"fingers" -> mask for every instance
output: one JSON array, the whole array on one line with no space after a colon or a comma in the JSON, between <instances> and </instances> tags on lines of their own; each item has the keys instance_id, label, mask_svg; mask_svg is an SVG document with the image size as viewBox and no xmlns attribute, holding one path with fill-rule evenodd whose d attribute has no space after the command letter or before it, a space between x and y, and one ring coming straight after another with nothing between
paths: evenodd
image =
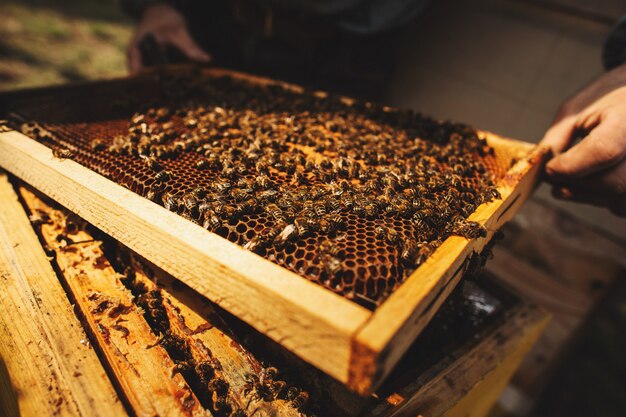
<instances>
[{"instance_id":1,"label":"fingers","mask_svg":"<svg viewBox=\"0 0 626 417\"><path fill-rule=\"evenodd\" d=\"M602 172L593 174L584 178L567 183L557 184L554 186L552 192L555 197L560 199L590 204L598 206L608 207L615 215L626 217L626 159L616 166Z\"/></svg>"},{"instance_id":2,"label":"fingers","mask_svg":"<svg viewBox=\"0 0 626 417\"><path fill-rule=\"evenodd\" d=\"M541 143L550 147L555 154L559 154L568 147L573 136L573 134L576 128L576 117L572 115L568 116L557 116L556 121L547 131L542 139Z\"/></svg>"},{"instance_id":3,"label":"fingers","mask_svg":"<svg viewBox=\"0 0 626 417\"><path fill-rule=\"evenodd\" d=\"M198 46L196 42L192 39L187 30L178 30L174 32L168 37L169 43L181 50L181 51L191 59L197 61L202 62L206 62L210 61L210 56L203 50Z\"/></svg>"},{"instance_id":4,"label":"fingers","mask_svg":"<svg viewBox=\"0 0 626 417\"><path fill-rule=\"evenodd\" d=\"M607 196L600 193L596 193L585 191L575 190L565 187L561 187L555 186L552 191L552 195L558 199L581 203L602 207L606 207L614 214L621 217L626 217L626 193L612 198L607 198Z\"/></svg>"},{"instance_id":5,"label":"fingers","mask_svg":"<svg viewBox=\"0 0 626 417\"><path fill-rule=\"evenodd\" d=\"M617 164L626 157L626 129L619 117L608 117L603 120L580 142L547 163L546 170L547 174L551 177L559 179L572 179L581 178L588 175L613 166Z\"/></svg>"}]
</instances>

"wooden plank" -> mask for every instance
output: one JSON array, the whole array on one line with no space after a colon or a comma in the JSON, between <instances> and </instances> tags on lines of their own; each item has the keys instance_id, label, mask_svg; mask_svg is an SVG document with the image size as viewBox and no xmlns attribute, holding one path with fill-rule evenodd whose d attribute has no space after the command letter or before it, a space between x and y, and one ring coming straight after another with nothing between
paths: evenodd
<instances>
[{"instance_id":1,"label":"wooden plank","mask_svg":"<svg viewBox=\"0 0 626 417\"><path fill-rule=\"evenodd\" d=\"M11 386L14 396L4 403L6 391L3 395L3 404L9 405L7 412L28 416L44 415L91 416L123 416L127 414L95 352L92 348L54 272L6 175L0 174L0 285L0 356L6 370L2 375L4 387Z\"/></svg>"},{"instance_id":2,"label":"wooden plank","mask_svg":"<svg viewBox=\"0 0 626 417\"><path fill-rule=\"evenodd\" d=\"M55 252L55 260L64 281L85 320L126 399L136 415L185 416L208 416L212 415L201 407L196 397L181 375L172 371L175 365L146 322L140 309L133 304L133 295L124 287L116 273L106 259L100 242L95 240L88 232L81 230L79 221L68 219L68 214L45 203L24 187L20 187L18 191L32 215L51 219L41 224L39 231L44 243Z\"/></svg>"},{"instance_id":3,"label":"wooden plank","mask_svg":"<svg viewBox=\"0 0 626 417\"><path fill-rule=\"evenodd\" d=\"M530 195L536 186L541 167L546 158L547 150L537 147L530 155L516 163L507 176L506 180L498 187L503 199L481 205L469 219L478 222L487 228L488 233L485 238L470 240L456 236L450 237L375 312L372 317L356 335L351 377L351 385L362 391L366 386L375 387L383 381L412 342L426 325L459 281L465 269L465 262L472 253L479 252L501 226L512 217ZM486 137L490 142L501 146L504 140L492 134ZM514 141L520 147L521 155L530 149L529 145Z\"/></svg>"},{"instance_id":4,"label":"wooden plank","mask_svg":"<svg viewBox=\"0 0 626 417\"><path fill-rule=\"evenodd\" d=\"M347 381L351 334L371 315L369 311L214 234L153 203L72 161L54 158L50 149L19 133L13 131L0 134L0 165L54 199L169 273L308 361L339 380Z\"/></svg>"},{"instance_id":5,"label":"wooden plank","mask_svg":"<svg viewBox=\"0 0 626 417\"><path fill-rule=\"evenodd\" d=\"M522 360L541 334L549 321L549 315L543 310L527 305L521 304L507 312L504 320L481 338L479 342L469 347L463 346L458 351L451 354L455 359L441 369L437 369L441 364L434 365L436 369L425 371L424 375L390 396L386 402L378 405L365 415L372 417L383 417L416 415L420 414L428 417L485 416L491 408Z\"/></svg>"}]
</instances>

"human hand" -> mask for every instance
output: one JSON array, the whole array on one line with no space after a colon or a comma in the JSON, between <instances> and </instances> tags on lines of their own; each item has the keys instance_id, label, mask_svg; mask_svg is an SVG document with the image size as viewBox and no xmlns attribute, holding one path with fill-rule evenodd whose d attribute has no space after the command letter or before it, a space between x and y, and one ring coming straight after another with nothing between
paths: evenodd
<instances>
[{"instance_id":1,"label":"human hand","mask_svg":"<svg viewBox=\"0 0 626 417\"><path fill-rule=\"evenodd\" d=\"M587 203L606 207L619 216L626 217L626 63L601 76L562 105L552 125L545 134L542 143L550 146L556 156L546 164L547 179L553 186L553 195L558 198ZM577 142L576 137L585 136Z\"/></svg>"},{"instance_id":2,"label":"human hand","mask_svg":"<svg viewBox=\"0 0 626 417\"><path fill-rule=\"evenodd\" d=\"M164 49L168 46L172 46L178 49L189 58L196 61L207 62L210 60L210 56L199 47L189 34L184 17L173 7L163 3L158 3L145 8L138 23L133 37L130 43L127 53L127 63L129 71L134 73L140 70L143 66L139 44L146 35L152 34L159 45Z\"/></svg>"}]
</instances>

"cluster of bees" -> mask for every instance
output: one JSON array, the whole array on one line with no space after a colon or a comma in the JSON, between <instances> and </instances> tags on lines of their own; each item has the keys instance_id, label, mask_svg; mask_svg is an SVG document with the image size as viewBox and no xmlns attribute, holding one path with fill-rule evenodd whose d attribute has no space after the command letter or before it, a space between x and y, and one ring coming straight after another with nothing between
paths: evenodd
<instances>
[{"instance_id":1,"label":"cluster of bees","mask_svg":"<svg viewBox=\"0 0 626 417\"><path fill-rule=\"evenodd\" d=\"M220 361L213 357L200 361L196 360L192 355L188 340L172 332L170 326L169 319L163 303L163 298L160 290L148 290L143 284L135 280L135 273L133 267L125 267L123 274L123 284L130 288L135 296L136 303L144 310L144 316L153 331L159 335L158 344L164 348L175 363L172 373L180 373L190 385L203 405L209 409L215 417L246 417L249 404L242 404L233 398L230 385L225 379L223 369ZM261 368L260 373L247 375L243 393L245 397L265 402L271 402L277 400L287 401L294 408L303 413L308 401L308 393L294 386L287 386L286 382L279 379L279 370L274 367Z\"/></svg>"},{"instance_id":2,"label":"cluster of bees","mask_svg":"<svg viewBox=\"0 0 626 417\"><path fill-rule=\"evenodd\" d=\"M481 204L499 197L493 173L485 162L492 157L492 149L467 125L439 121L414 113L318 93L294 91L275 85L254 86L227 77L200 81L180 89L186 93L172 101L163 97L129 117L128 130L111 137L92 136L92 140L70 149L55 149L57 156L71 153L72 158L98 171L99 166L90 166L92 155L113 154L118 161L149 177L147 181L125 169L125 178L134 177L128 187L141 183L140 193L149 199L271 260L281 259L306 240L314 239L317 247L313 259L307 258L299 268L283 263L288 268L336 292L369 306L377 305L434 252L444 239L453 234L473 238L487 235L483 227L465 219ZM364 244L388 252L389 273L376 272L377 265L357 273L348 261L358 256L349 248ZM359 242L347 223L350 218L358 224L367 219L377 242ZM264 218L263 227L236 227Z\"/></svg>"},{"instance_id":3,"label":"cluster of bees","mask_svg":"<svg viewBox=\"0 0 626 417\"><path fill-rule=\"evenodd\" d=\"M259 374L251 374L247 375L244 387L244 394L255 399L267 402L279 399L287 401L300 412L304 412L309 400L309 393L294 386L288 387L285 381L278 379L278 370L273 367L267 367L262 369Z\"/></svg>"}]
</instances>

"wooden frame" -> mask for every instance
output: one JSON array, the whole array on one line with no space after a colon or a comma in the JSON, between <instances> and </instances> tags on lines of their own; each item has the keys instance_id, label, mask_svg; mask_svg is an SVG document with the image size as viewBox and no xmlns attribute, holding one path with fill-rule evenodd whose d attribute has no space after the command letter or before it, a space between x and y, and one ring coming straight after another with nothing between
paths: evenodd
<instances>
[{"instance_id":1,"label":"wooden frame","mask_svg":"<svg viewBox=\"0 0 626 417\"><path fill-rule=\"evenodd\" d=\"M214 234L72 161L56 159L49 148L18 132L0 132L0 166L46 194L200 293L318 368L362 394L369 393L382 382L458 282L470 255L481 250L497 229L510 219L532 192L537 181L546 150L527 143L502 138L489 133L484 133L489 143L498 153L517 160L498 187L503 198L480 206L470 218L488 228L488 237L471 240L451 236L376 311L370 311L323 288ZM254 82L268 83L273 81L217 69L209 69L204 72L211 76L227 74Z\"/></svg>"}]
</instances>

